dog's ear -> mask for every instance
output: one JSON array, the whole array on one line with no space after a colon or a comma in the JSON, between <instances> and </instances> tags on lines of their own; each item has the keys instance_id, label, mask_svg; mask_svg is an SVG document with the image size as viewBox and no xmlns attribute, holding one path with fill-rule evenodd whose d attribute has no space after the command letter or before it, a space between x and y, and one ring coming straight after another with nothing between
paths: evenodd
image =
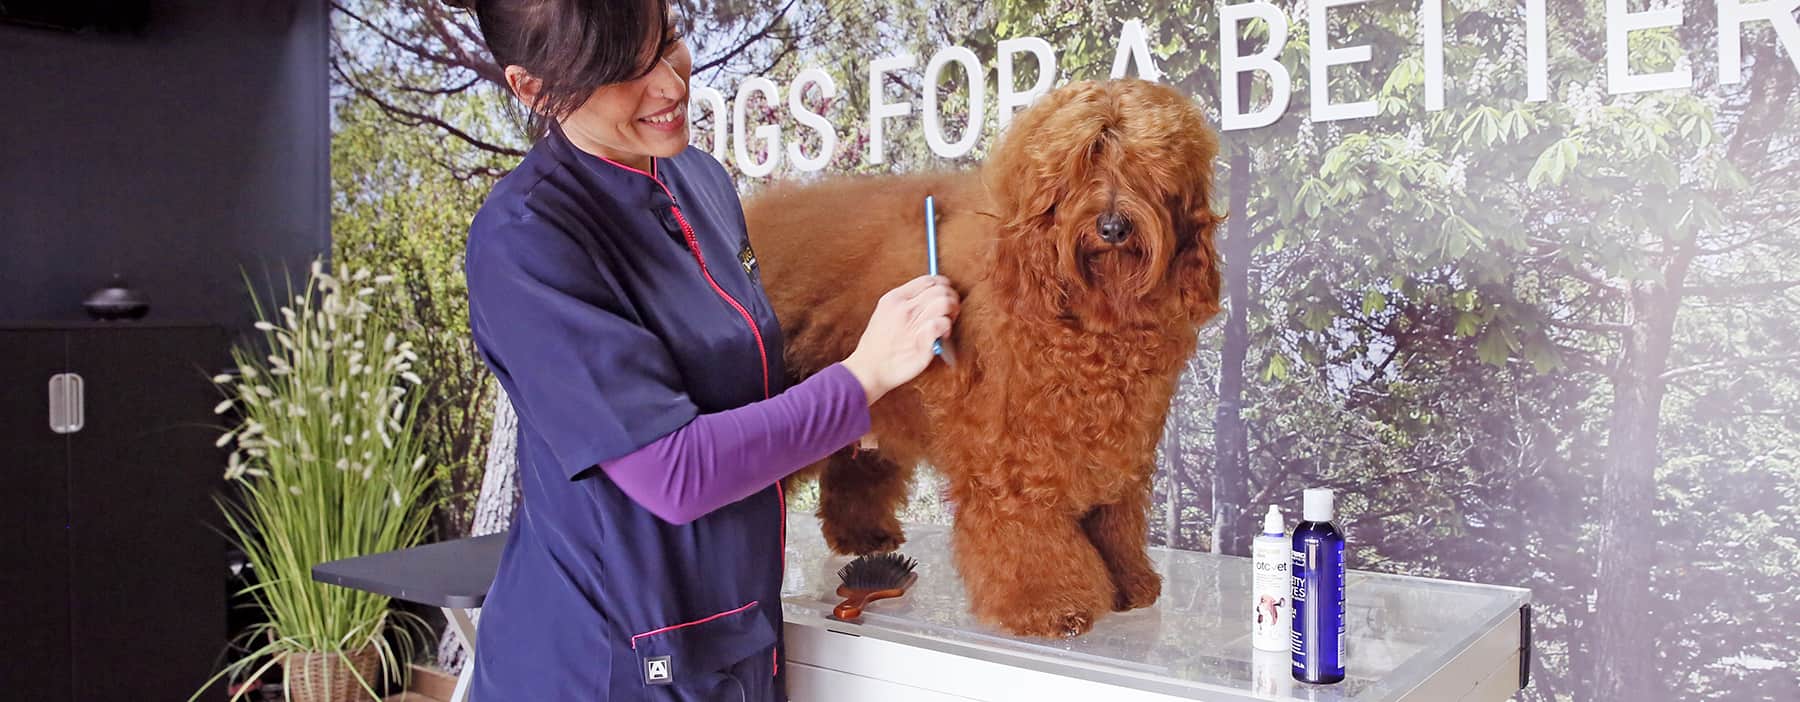
<instances>
[{"instance_id":1,"label":"dog's ear","mask_svg":"<svg viewBox=\"0 0 1800 702\"><path fill-rule=\"evenodd\" d=\"M1001 304L1017 316L1048 318L1062 315L1067 293L1057 272L1058 254L1054 228L1057 201L1067 193L1069 169L1048 159L1067 150L1041 141L1056 138L1046 130L1046 122L1075 91L1063 89L1044 96L1013 120L997 149L987 158L982 176L998 208L999 234L990 278Z\"/></svg>"},{"instance_id":2,"label":"dog's ear","mask_svg":"<svg viewBox=\"0 0 1800 702\"><path fill-rule=\"evenodd\" d=\"M1215 214L1211 206L1214 195L1213 164L1217 154L1217 141L1212 132L1201 123L1191 134L1191 138L1180 158L1188 185L1175 209L1181 221L1174 265L1175 282L1182 296L1183 308L1195 324L1204 323L1219 312L1221 287L1219 261L1215 243L1217 227L1228 217Z\"/></svg>"},{"instance_id":3,"label":"dog's ear","mask_svg":"<svg viewBox=\"0 0 1800 702\"><path fill-rule=\"evenodd\" d=\"M1201 324L1212 318L1220 309L1221 278L1218 256L1214 241L1217 227L1227 217L1216 216L1205 204L1185 214L1187 220L1174 264L1175 282L1181 296L1182 306L1194 324Z\"/></svg>"},{"instance_id":4,"label":"dog's ear","mask_svg":"<svg viewBox=\"0 0 1800 702\"><path fill-rule=\"evenodd\" d=\"M1049 227L1049 217L1038 219L1039 224L1002 226L995 249L994 266L990 277L995 295L1003 307L1016 316L1040 319L1052 319L1064 313L1068 293L1057 272L1058 257Z\"/></svg>"}]
</instances>

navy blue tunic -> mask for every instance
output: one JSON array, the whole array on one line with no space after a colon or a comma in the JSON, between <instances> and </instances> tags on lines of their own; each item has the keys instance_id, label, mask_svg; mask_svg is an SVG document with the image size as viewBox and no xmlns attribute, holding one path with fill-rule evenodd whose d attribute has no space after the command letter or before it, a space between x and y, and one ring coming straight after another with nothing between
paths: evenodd
<instances>
[{"instance_id":1,"label":"navy blue tunic","mask_svg":"<svg viewBox=\"0 0 1800 702\"><path fill-rule=\"evenodd\" d=\"M648 173L582 153L554 128L492 192L471 226L466 259L472 328L477 346L518 411L521 505L480 620L472 695L474 702L530 702L658 700L785 701L779 668L784 507L777 485L681 526L662 521L624 495L595 464L623 456L685 425L698 414L733 409L782 391L780 329L758 281L737 194L725 170L701 149L656 161Z\"/></svg>"}]
</instances>

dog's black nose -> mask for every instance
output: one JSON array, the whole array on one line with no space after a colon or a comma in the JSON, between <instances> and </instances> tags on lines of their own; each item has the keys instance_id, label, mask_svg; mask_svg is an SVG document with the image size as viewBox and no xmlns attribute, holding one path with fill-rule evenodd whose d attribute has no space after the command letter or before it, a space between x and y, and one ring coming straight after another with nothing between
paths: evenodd
<instances>
[{"instance_id":1,"label":"dog's black nose","mask_svg":"<svg viewBox=\"0 0 1800 702\"><path fill-rule=\"evenodd\" d=\"M1123 242L1131 232L1131 221L1117 212L1109 212L1100 215L1097 222L1099 235L1106 242L1116 244Z\"/></svg>"}]
</instances>

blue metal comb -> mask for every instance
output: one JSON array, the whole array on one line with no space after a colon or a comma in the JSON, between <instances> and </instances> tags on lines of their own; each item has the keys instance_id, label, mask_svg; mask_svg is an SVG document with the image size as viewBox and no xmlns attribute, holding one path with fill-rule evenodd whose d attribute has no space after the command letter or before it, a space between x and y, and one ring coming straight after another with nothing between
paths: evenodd
<instances>
[{"instance_id":1,"label":"blue metal comb","mask_svg":"<svg viewBox=\"0 0 1800 702\"><path fill-rule=\"evenodd\" d=\"M934 198L928 194L925 199L925 210L928 262L928 274L934 276L939 275L937 237ZM932 348L934 355L941 357L951 365L955 365L955 357L953 353L947 354L941 340L934 340Z\"/></svg>"}]
</instances>

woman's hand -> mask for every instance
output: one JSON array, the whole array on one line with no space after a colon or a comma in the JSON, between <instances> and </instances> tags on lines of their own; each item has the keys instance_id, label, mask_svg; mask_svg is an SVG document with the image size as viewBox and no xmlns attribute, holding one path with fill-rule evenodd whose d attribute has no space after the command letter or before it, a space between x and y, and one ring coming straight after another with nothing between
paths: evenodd
<instances>
[{"instance_id":1,"label":"woman's hand","mask_svg":"<svg viewBox=\"0 0 1800 702\"><path fill-rule=\"evenodd\" d=\"M880 298L856 349L843 363L860 381L871 404L892 389L911 380L928 367L933 357L932 342L947 335L960 309L960 299L947 278L940 276L921 276L885 294Z\"/></svg>"}]
</instances>

